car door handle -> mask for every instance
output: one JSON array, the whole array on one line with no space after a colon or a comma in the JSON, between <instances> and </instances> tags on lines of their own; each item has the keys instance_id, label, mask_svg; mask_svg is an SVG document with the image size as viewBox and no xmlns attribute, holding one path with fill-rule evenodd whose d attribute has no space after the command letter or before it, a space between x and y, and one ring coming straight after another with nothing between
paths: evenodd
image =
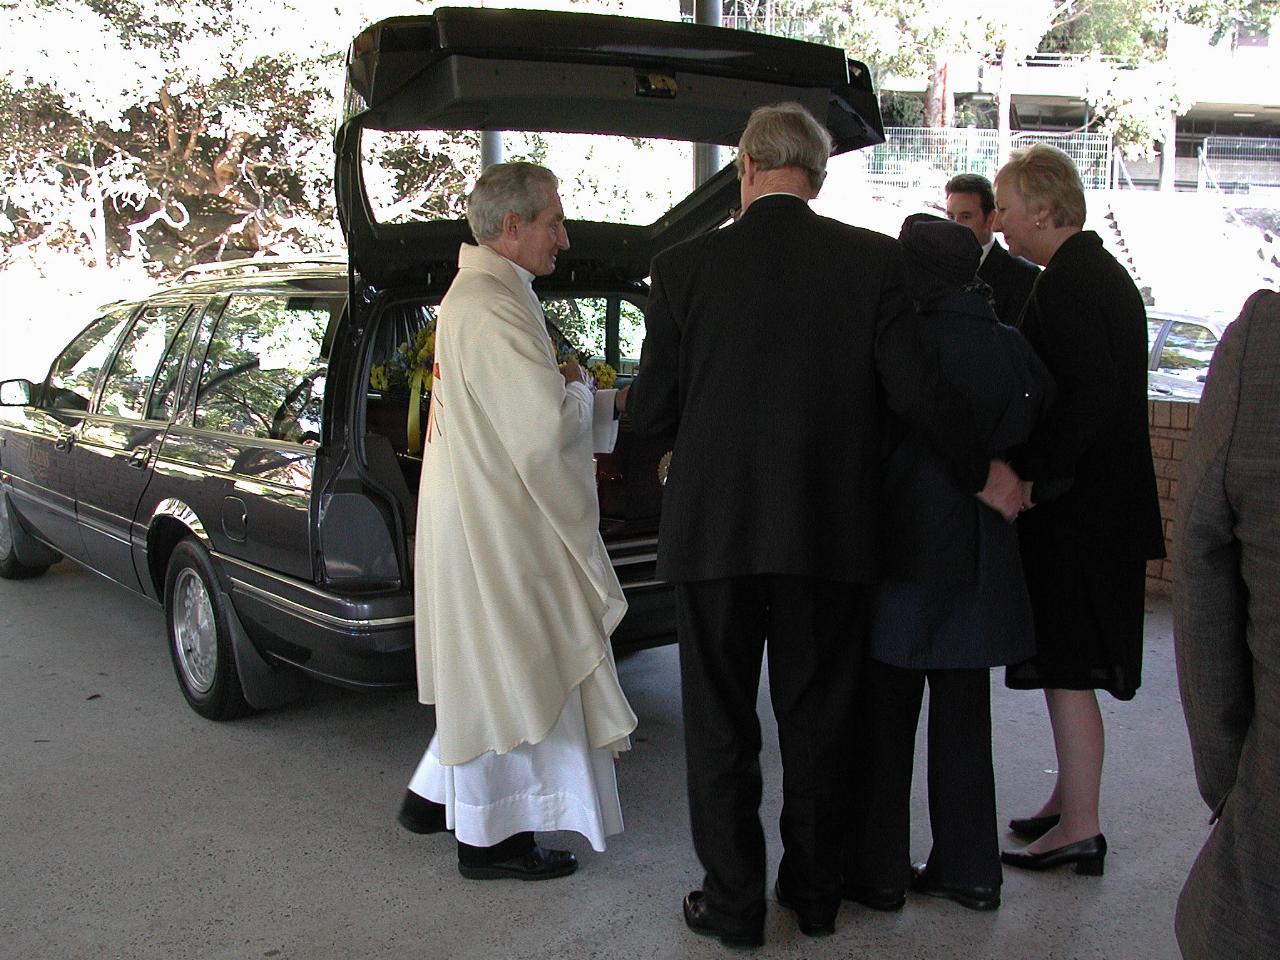
<instances>
[{"instance_id":1,"label":"car door handle","mask_svg":"<svg viewBox=\"0 0 1280 960\"><path fill-rule=\"evenodd\" d=\"M60 434L54 444L55 450L67 452L71 447L75 439L75 435L71 433Z\"/></svg>"},{"instance_id":2,"label":"car door handle","mask_svg":"<svg viewBox=\"0 0 1280 960\"><path fill-rule=\"evenodd\" d=\"M143 470L147 465L152 451L149 446L136 449L131 453L129 460L129 466L136 469Z\"/></svg>"}]
</instances>

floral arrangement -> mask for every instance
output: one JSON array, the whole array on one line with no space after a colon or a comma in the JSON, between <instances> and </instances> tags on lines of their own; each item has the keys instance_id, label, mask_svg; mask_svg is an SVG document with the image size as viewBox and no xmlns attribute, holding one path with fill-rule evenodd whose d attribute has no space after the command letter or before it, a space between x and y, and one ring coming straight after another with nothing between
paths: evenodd
<instances>
[{"instance_id":1,"label":"floral arrangement","mask_svg":"<svg viewBox=\"0 0 1280 960\"><path fill-rule=\"evenodd\" d=\"M562 367L567 361L572 360L576 361L588 375L588 385L593 393L598 389L611 389L617 381L617 371L609 364L602 360L593 362L589 354L564 344L558 352L557 360Z\"/></svg>"},{"instance_id":2,"label":"floral arrangement","mask_svg":"<svg viewBox=\"0 0 1280 960\"><path fill-rule=\"evenodd\" d=\"M372 367L370 374L370 387L376 391L409 392L406 430L407 451L414 456L421 452L421 424L422 408L429 402L433 376L435 337L435 319L416 331L412 342L402 342L388 362Z\"/></svg>"},{"instance_id":3,"label":"floral arrangement","mask_svg":"<svg viewBox=\"0 0 1280 960\"><path fill-rule=\"evenodd\" d=\"M413 342L402 342L393 355L386 363L374 366L370 373L370 388L380 391L404 391L411 390L414 378L420 376L425 393L429 396L434 358L435 334L435 322L433 320L415 333Z\"/></svg>"}]
</instances>

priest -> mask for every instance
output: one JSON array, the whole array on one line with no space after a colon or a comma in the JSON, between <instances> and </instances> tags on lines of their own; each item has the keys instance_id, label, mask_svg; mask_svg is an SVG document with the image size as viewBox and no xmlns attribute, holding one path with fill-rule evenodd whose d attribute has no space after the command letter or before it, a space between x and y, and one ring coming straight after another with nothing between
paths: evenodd
<instances>
[{"instance_id":1,"label":"priest","mask_svg":"<svg viewBox=\"0 0 1280 960\"><path fill-rule=\"evenodd\" d=\"M592 452L611 450L626 391L593 390L576 361L559 367L532 279L554 272L558 252L569 248L557 178L536 164L517 162L488 166L467 200L467 218L478 245L461 245L458 274L438 309L434 375L420 487L415 554L415 617L419 699L436 708L436 731L409 784L398 820L412 832L454 831L461 875L471 879L545 880L573 873L577 865L573 853L536 844L534 831L576 831L598 851L623 827L614 768L615 752L626 749L637 722L617 679L609 638L627 607L601 538Z\"/></svg>"}]
</instances>

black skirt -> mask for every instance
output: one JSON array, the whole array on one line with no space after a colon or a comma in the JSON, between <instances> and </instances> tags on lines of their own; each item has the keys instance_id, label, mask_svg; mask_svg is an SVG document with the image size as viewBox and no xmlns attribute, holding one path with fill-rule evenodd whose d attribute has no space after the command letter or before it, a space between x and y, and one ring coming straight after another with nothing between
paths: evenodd
<instances>
[{"instance_id":1,"label":"black skirt","mask_svg":"<svg viewBox=\"0 0 1280 960\"><path fill-rule=\"evenodd\" d=\"M1007 667L1005 685L1014 689L1104 689L1120 700L1131 700L1140 686L1144 620L1146 565L1145 560L1088 561L1039 550L1024 550L1023 561L1034 621L1036 653L1031 659Z\"/></svg>"}]
</instances>

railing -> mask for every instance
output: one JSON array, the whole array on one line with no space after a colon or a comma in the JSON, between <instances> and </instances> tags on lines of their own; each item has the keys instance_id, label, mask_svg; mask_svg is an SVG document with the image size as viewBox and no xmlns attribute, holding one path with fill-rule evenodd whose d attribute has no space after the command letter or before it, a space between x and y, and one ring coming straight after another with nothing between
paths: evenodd
<instances>
[{"instance_id":1,"label":"railing","mask_svg":"<svg viewBox=\"0 0 1280 960\"><path fill-rule=\"evenodd\" d=\"M1200 155L1202 170L1218 192L1248 193L1258 188L1273 190L1280 188L1280 140L1246 137L1209 136L1205 138Z\"/></svg>"},{"instance_id":2,"label":"railing","mask_svg":"<svg viewBox=\"0 0 1280 960\"><path fill-rule=\"evenodd\" d=\"M1028 67L1047 68L1057 68L1078 66L1094 62L1103 62L1123 66L1129 65L1130 61L1126 58L1119 55L1101 53L1089 54L1042 52L1038 52L1026 56L1023 62Z\"/></svg>"},{"instance_id":3,"label":"railing","mask_svg":"<svg viewBox=\"0 0 1280 960\"><path fill-rule=\"evenodd\" d=\"M868 179L885 186L927 189L938 193L947 179L960 172L978 173L992 179L1005 159L1001 154L998 130L983 128L939 128L893 127L886 129L887 142L868 151L866 173ZM1103 189L1109 186L1111 143L1108 135L1092 132L1066 134L1034 131L1013 132L1011 144L1014 148L1047 141L1065 151L1077 165L1085 189Z\"/></svg>"}]
</instances>

